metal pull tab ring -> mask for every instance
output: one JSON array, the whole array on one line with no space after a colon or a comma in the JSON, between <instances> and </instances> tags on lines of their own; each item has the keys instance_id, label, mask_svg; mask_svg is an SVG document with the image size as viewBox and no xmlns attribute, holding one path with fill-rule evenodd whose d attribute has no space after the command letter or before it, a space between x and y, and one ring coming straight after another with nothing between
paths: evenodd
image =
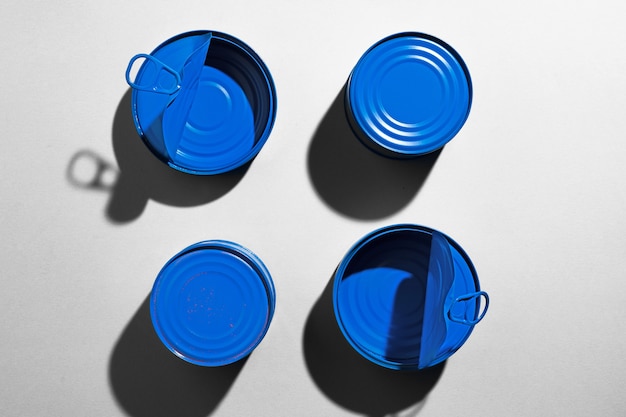
<instances>
[{"instance_id":1,"label":"metal pull tab ring","mask_svg":"<svg viewBox=\"0 0 626 417\"><path fill-rule=\"evenodd\" d=\"M131 58L126 71L126 81L133 89L171 95L179 90L181 82L181 77L179 73L156 58L148 54L138 54ZM142 64L142 66L146 64L146 62L151 62L156 68L152 79L142 81L142 84L138 84L131 80L131 70L136 61L140 59L144 59L147 61ZM161 75L166 74L168 76L164 79Z\"/></svg>"},{"instance_id":2,"label":"metal pull tab ring","mask_svg":"<svg viewBox=\"0 0 626 417\"><path fill-rule=\"evenodd\" d=\"M489 297L487 293L483 291L476 292L463 295L456 298L448 310L447 315L450 320L457 323L468 325L474 325L481 321L485 315L487 311L489 304ZM480 297L483 297L485 300L485 305L482 311L477 318L473 319L468 319L465 315L462 317L453 316L452 311L454 307L457 303L462 303L469 302L475 300Z\"/></svg>"}]
</instances>

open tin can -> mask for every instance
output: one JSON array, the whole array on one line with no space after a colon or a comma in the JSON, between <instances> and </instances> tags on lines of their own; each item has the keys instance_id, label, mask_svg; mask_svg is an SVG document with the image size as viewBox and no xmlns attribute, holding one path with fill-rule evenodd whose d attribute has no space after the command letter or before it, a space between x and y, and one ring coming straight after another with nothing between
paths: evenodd
<instances>
[{"instance_id":1,"label":"open tin can","mask_svg":"<svg viewBox=\"0 0 626 417\"><path fill-rule=\"evenodd\" d=\"M126 80L132 88L132 111L136 129L146 145L158 158L173 168L196 175L211 175L231 171L247 163L259 153L269 136L276 116L276 90L270 72L259 56L244 42L230 35L214 31L197 31L180 34L166 41L149 54L138 54L131 59L126 72ZM130 74L139 66L135 75Z\"/></svg>"},{"instance_id":2,"label":"open tin can","mask_svg":"<svg viewBox=\"0 0 626 417\"><path fill-rule=\"evenodd\" d=\"M334 277L333 296L334 311L338 325L346 339L355 350L368 360L389 369L412 370L428 368L445 360L460 348L469 337L474 327L485 315L489 302L488 294L481 290L477 274L469 257L457 243L442 233L423 226L408 224L398 224L375 230L358 241L348 252L338 267Z\"/></svg>"}]
</instances>

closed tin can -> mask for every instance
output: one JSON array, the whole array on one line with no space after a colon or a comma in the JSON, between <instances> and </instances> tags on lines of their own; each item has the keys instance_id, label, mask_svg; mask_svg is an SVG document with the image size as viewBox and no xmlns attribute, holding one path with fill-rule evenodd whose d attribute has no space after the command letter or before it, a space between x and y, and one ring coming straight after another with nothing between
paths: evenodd
<instances>
[{"instance_id":1,"label":"closed tin can","mask_svg":"<svg viewBox=\"0 0 626 417\"><path fill-rule=\"evenodd\" d=\"M150 309L153 326L162 343L177 356L186 361L200 366L219 366L233 363L249 355L263 339L271 323L275 306L275 292L273 282L269 272L263 263L254 253L237 243L220 240L212 240L197 243L186 248L170 259L157 276L150 297Z\"/></svg>"},{"instance_id":2,"label":"closed tin can","mask_svg":"<svg viewBox=\"0 0 626 417\"><path fill-rule=\"evenodd\" d=\"M347 83L345 99L347 116L355 133L366 146L378 153L393 158L412 158L440 149L458 133L468 117L472 99L472 86L469 72L461 56L448 44L430 35L414 32L407 32L393 35L379 41L364 53L354 68Z\"/></svg>"}]
</instances>

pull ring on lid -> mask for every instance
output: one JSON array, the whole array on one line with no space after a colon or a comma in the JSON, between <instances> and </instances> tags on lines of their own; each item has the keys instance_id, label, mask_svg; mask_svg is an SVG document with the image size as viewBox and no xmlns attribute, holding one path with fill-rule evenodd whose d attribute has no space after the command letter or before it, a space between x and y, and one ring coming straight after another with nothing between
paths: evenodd
<instances>
[{"instance_id":1,"label":"pull ring on lid","mask_svg":"<svg viewBox=\"0 0 626 417\"><path fill-rule=\"evenodd\" d=\"M472 326L480 322L485 315L487 311L489 304L489 298L488 294L484 290L459 296L458 296L450 306L447 313L448 318L452 321L458 323ZM467 310L465 308L462 317L456 316L452 313L455 306L461 303L471 302L475 300L480 297L483 297L485 300L485 305L481 313L475 318L467 318L465 314Z\"/></svg>"},{"instance_id":2,"label":"pull ring on lid","mask_svg":"<svg viewBox=\"0 0 626 417\"><path fill-rule=\"evenodd\" d=\"M175 93L179 90L181 83L181 77L179 73L156 58L148 54L136 54L129 62L126 72L126 81L133 89L171 95ZM132 80L130 75L132 68L135 62L140 59L144 59L154 65L153 77L148 77L149 81L142 84L137 84ZM163 74L167 75L165 79L161 78Z\"/></svg>"}]
</instances>

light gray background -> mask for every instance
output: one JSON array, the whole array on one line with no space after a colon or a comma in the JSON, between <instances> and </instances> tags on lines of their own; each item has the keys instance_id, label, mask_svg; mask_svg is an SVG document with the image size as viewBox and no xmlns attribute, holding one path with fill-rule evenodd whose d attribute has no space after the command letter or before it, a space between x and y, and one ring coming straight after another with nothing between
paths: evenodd
<instances>
[{"instance_id":1,"label":"light gray background","mask_svg":"<svg viewBox=\"0 0 626 417\"><path fill-rule=\"evenodd\" d=\"M148 393L132 379L132 362L121 362L122 374L111 377L116 351L124 341L127 358L141 357L141 331L123 339L162 265L176 252L195 241L218 238L237 241L258 253L273 274L278 296L276 314L266 338L219 397L193 415L346 416L364 412L332 399L309 372L302 342L308 318L340 259L358 238L376 228L401 221L427 225L449 234L468 251L492 300L490 311L463 348L449 360L428 396L400 413L424 416L480 415L621 416L626 414L625 250L626 76L625 3L605 1L282 1L26 1L5 3L0 18L1 81L0 127L3 149L0 155L1 276L0 301L0 416L85 416L150 415L140 399L162 404L161 415L181 398ZM211 192L216 185L166 171L133 144L139 138L128 131L126 65L133 54L148 52L170 36L193 29L214 29L237 36L255 49L270 68L278 89L278 114L272 136L244 176L230 191ZM316 184L311 173L324 172L324 158L315 153L314 139L336 127L326 115L360 55L377 40L400 31L424 31L451 43L465 59L473 79L474 99L470 117L461 132L442 152L424 182L400 175L397 200L346 191L325 199L331 184ZM111 165L103 188L81 187L70 180L89 178L89 154ZM172 390L205 376L173 374ZM359 386L345 386L345 391L358 398ZM114 380L130 375L128 386ZM350 165L336 171L349 177ZM394 178L384 177L380 191ZM139 381L151 381L145 370Z\"/></svg>"}]
</instances>

